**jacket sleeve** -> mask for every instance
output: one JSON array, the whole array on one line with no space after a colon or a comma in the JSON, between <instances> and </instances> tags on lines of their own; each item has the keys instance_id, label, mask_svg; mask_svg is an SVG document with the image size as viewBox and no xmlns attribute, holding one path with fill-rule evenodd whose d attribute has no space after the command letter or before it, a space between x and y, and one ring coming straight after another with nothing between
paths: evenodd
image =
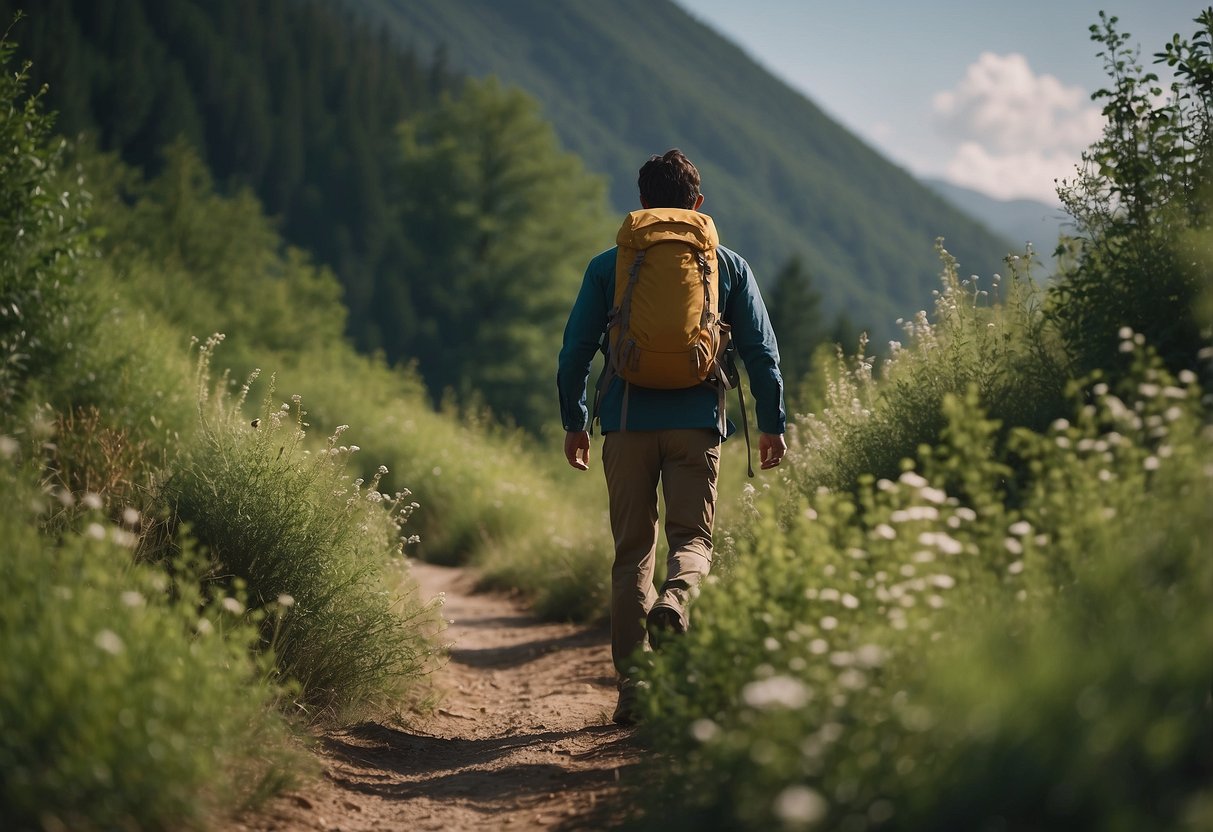
<instances>
[{"instance_id":1,"label":"jacket sleeve","mask_svg":"<svg viewBox=\"0 0 1213 832\"><path fill-rule=\"evenodd\" d=\"M558 361L557 383L562 424L566 431L584 431L590 421L586 400L586 387L591 364L607 324L609 302L604 277L606 266L610 266L609 273L613 281L613 257L606 257L611 252L605 252L592 260L586 270L580 290L565 327L562 346Z\"/></svg>"},{"instance_id":2,"label":"jacket sleeve","mask_svg":"<svg viewBox=\"0 0 1213 832\"><path fill-rule=\"evenodd\" d=\"M732 326L732 339L749 375L751 391L755 400L756 421L761 432L773 434L785 433L786 419L784 406L782 378L779 369L779 355L776 337L754 276L745 260L738 257L739 265L734 283L726 300L724 320Z\"/></svg>"}]
</instances>

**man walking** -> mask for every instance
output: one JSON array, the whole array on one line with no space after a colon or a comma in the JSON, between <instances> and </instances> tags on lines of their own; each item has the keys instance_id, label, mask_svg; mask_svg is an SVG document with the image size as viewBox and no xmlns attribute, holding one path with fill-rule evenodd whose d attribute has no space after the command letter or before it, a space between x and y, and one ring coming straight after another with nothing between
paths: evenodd
<instances>
[{"instance_id":1,"label":"man walking","mask_svg":"<svg viewBox=\"0 0 1213 832\"><path fill-rule=\"evenodd\" d=\"M689 628L688 601L710 568L720 446L733 427L725 418L723 388L714 379L723 374L721 345L730 337L749 374L760 435L758 446L762 469L778 466L785 452L785 419L776 340L757 285L745 259L717 243L711 218L698 212L703 202L698 169L675 148L644 163L638 181L642 211L630 213L615 247L591 259L565 329L557 377L567 461L577 470L589 469L591 419L598 414L604 436L602 453L615 551L611 601L612 658L619 678L619 701L613 719L622 725L635 722L634 656L638 651L660 647L661 639ZM660 270L680 267L688 268L693 292L699 291L698 276L703 276L700 310L691 313L693 339L701 337L696 327L703 324L702 347L692 344L690 360L666 361L675 373L693 373L684 381L637 383L649 377L632 373L651 360L640 345L646 333L633 337L626 330L651 330L662 325L651 316L687 317L668 300L639 299L653 282L672 283ZM590 364L610 323L612 354L597 414L590 414L585 401ZM665 496L665 531L669 550L666 579L658 592L653 583L658 530L658 483ZM660 236L636 243L652 228L671 229ZM648 313L650 322L638 326L636 318Z\"/></svg>"}]
</instances>

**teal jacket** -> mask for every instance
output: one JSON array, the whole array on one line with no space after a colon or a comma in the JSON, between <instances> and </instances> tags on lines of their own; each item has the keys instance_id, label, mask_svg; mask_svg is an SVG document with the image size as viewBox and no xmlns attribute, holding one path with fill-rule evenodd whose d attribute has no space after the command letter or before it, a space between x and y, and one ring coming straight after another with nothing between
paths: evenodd
<instances>
[{"instance_id":1,"label":"teal jacket","mask_svg":"<svg viewBox=\"0 0 1213 832\"><path fill-rule=\"evenodd\" d=\"M785 414L777 342L759 289L747 262L736 253L720 245L717 250L719 305L723 320L732 327L732 340L748 372L758 428L764 433L781 434L785 431ZM566 325L558 364L557 383L563 428L567 431L586 431L590 417L587 406L587 382L593 358L600 345L614 299L616 248L612 248L592 258L586 270L583 282ZM719 427L719 395L707 386L673 390L653 390L632 385L628 393L627 430L648 430ZM603 433L619 430L625 382L616 376L605 393L599 410ZM729 423L727 433L734 429Z\"/></svg>"}]
</instances>

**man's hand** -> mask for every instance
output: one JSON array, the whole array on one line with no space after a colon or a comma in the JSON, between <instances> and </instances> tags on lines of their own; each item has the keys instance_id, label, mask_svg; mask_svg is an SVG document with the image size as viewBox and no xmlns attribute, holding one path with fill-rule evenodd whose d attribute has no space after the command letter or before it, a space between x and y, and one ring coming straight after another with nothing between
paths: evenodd
<instances>
[{"instance_id":1,"label":"man's hand","mask_svg":"<svg viewBox=\"0 0 1213 832\"><path fill-rule=\"evenodd\" d=\"M571 466L579 470L588 470L590 447L590 438L587 431L570 431L565 434L564 451L566 459Z\"/></svg>"},{"instance_id":2,"label":"man's hand","mask_svg":"<svg viewBox=\"0 0 1213 832\"><path fill-rule=\"evenodd\" d=\"M758 445L760 456L761 469L769 469L778 466L786 452L787 448L783 435L762 433L759 438ZM566 440L566 450L568 445Z\"/></svg>"}]
</instances>

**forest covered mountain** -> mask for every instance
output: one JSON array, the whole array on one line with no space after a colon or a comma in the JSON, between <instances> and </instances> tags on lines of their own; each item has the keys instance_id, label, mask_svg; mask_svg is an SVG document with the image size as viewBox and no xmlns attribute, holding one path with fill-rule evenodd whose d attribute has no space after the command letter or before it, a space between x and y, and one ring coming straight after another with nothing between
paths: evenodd
<instances>
[{"instance_id":1,"label":"forest covered mountain","mask_svg":"<svg viewBox=\"0 0 1213 832\"><path fill-rule=\"evenodd\" d=\"M797 325L820 315L872 329L877 342L894 332L893 320L927 306L941 270L932 243L940 235L968 272L994 272L1011 246L871 150L727 41L669 2L570 3L396 0L0 0L0 18L27 13L10 31L63 135L82 135L146 174L161 172L169 146L188 144L227 193L247 187L277 220L284 238L336 272L348 310L347 333L363 352L381 351L389 362L415 362L436 403L452 391L461 403L483 402L498 414L535 428L550 409L550 373L563 321L587 257L611 244L616 213L633 208L635 171L649 154L681 145L703 169L707 202L726 242L748 257L773 299L804 298L804 310L782 309L789 346L808 356L814 341L847 329ZM664 37L671 31L694 62L673 56ZM805 284L775 291L784 278Z\"/></svg>"},{"instance_id":2,"label":"forest covered mountain","mask_svg":"<svg viewBox=\"0 0 1213 832\"><path fill-rule=\"evenodd\" d=\"M705 210L716 218L724 243L744 253L766 285L792 257L799 256L823 297L826 312L846 311L856 323L889 333L894 320L927 304L941 269L932 244L940 235L967 272L990 273L1013 247L859 140L803 96L767 72L728 39L697 21L670 0L553 3L546 0L342 0L353 13L388 28L400 42L423 54L440 47L450 66L473 75L494 75L535 95L566 146L608 177L613 207L621 211L634 208L636 171L647 156L678 145L696 161L705 178Z\"/></svg>"}]
</instances>

